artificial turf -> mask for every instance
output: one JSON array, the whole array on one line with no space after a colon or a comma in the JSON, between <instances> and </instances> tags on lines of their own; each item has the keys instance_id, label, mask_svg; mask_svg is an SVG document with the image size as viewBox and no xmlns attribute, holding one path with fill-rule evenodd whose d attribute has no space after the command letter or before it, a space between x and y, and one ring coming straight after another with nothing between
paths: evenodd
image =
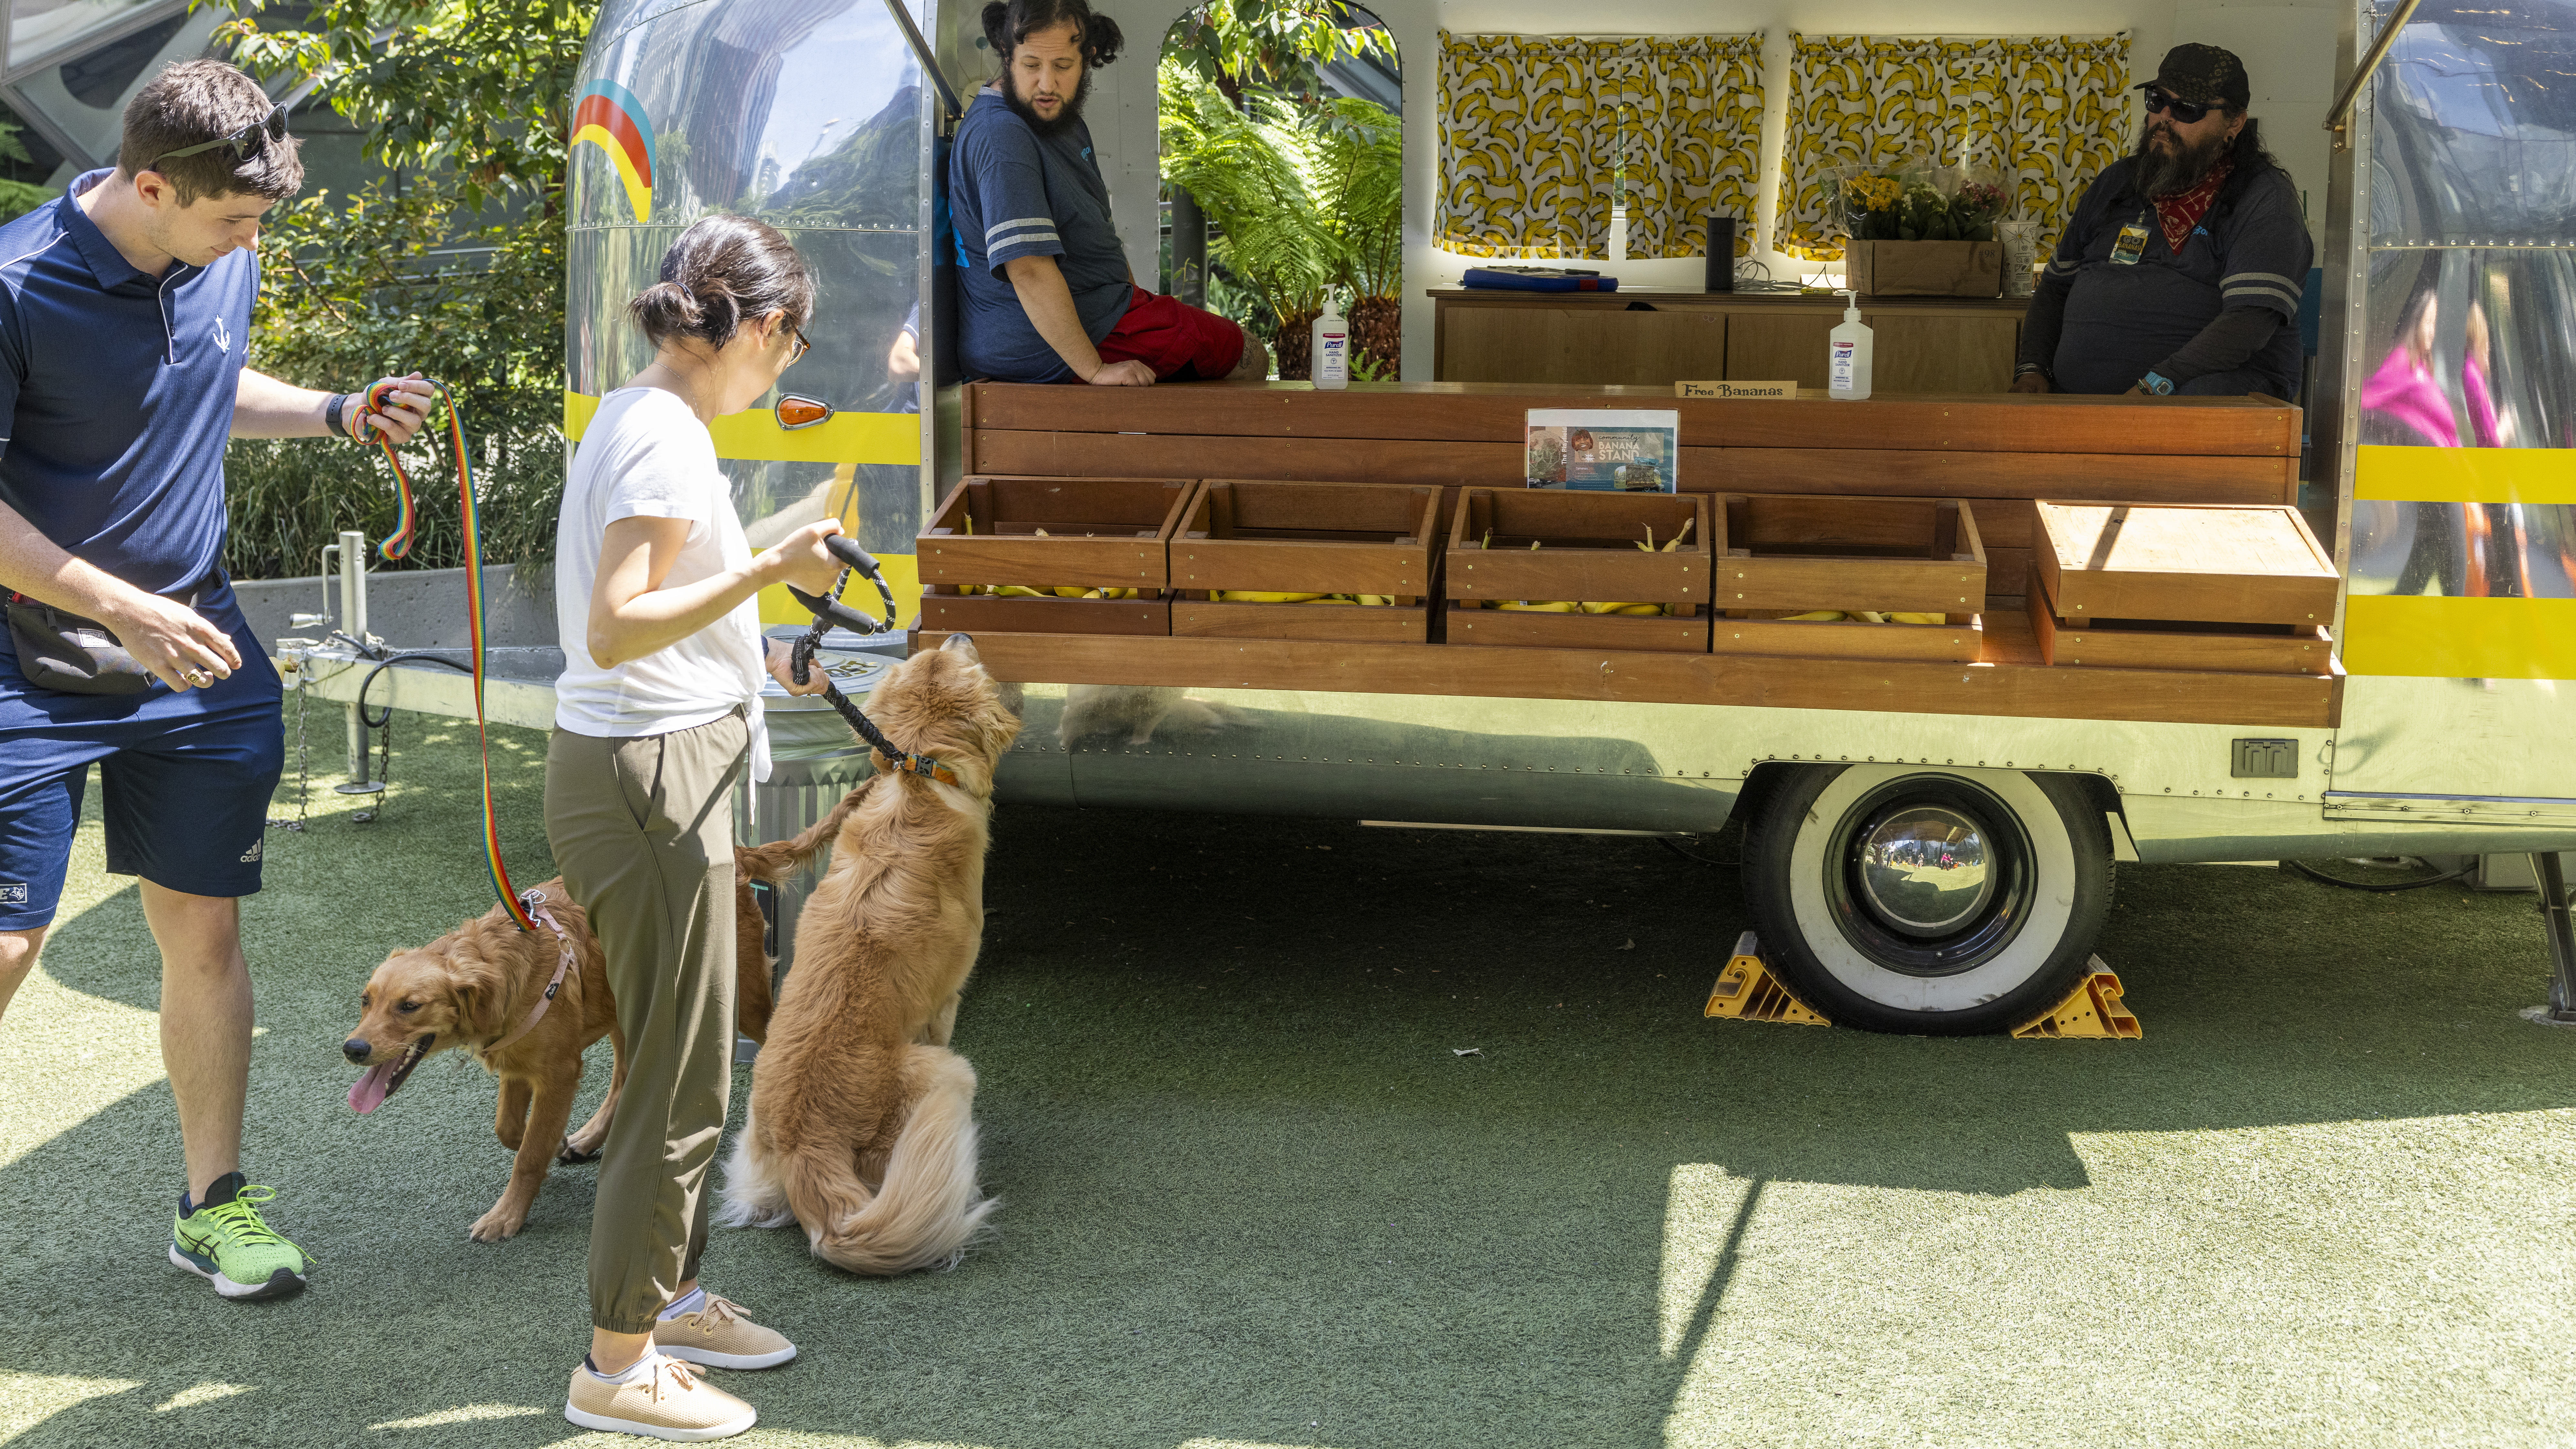
<instances>
[{"instance_id":1,"label":"artificial turf","mask_svg":"<svg viewBox=\"0 0 2576 1449\"><path fill-rule=\"evenodd\" d=\"M795 1232L718 1231L706 1278L804 1348L785 1370L717 1376L763 1411L746 1444L1214 1449L1218 1446L2565 1444L2576 1393L2576 1312L2563 1236L2576 1221L2576 1037L2515 1018L2541 995L2546 960L2530 896L2352 895L2257 867L2124 867L2104 954L2146 1029L2137 1043L1921 1039L1704 1020L1700 1008L1743 915L1733 874L1636 839L1379 831L1336 822L1006 808L997 819L986 946L955 1040L980 1071L985 1183L1003 1199L999 1237L951 1273L862 1281L814 1263ZM402 716L386 817L363 826L325 789L305 834L270 833L266 890L245 912L259 1006L247 1168L281 1191L270 1218L319 1258L311 1292L281 1304L228 1305L162 1259L181 1172L156 1041L157 962L129 880L105 876L94 807L53 939L0 1029L0 1437L15 1446L613 1444L557 1417L587 1326L583 1256L595 1170L558 1169L518 1239L482 1246L464 1235L507 1177L486 1075L455 1058L433 1063L371 1118L350 1113L338 1046L371 965L484 909L470 733L450 722ZM509 859L523 883L545 878L538 735L501 729L496 765ZM316 789L339 777L338 718L316 710Z\"/></svg>"}]
</instances>

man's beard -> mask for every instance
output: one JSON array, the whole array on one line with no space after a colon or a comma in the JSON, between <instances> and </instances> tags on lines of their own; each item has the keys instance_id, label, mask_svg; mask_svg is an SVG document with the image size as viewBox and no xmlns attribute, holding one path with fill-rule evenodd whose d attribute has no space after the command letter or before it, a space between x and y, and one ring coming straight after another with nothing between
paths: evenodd
<instances>
[{"instance_id":1,"label":"man's beard","mask_svg":"<svg viewBox=\"0 0 2576 1449\"><path fill-rule=\"evenodd\" d=\"M1020 94L1014 74L1006 72L1002 89L1007 105L1039 136L1051 136L1064 132L1079 122L1082 107L1087 98L1091 81L1090 71L1086 65L1073 96L1064 98L1054 119L1043 118Z\"/></svg>"},{"instance_id":2,"label":"man's beard","mask_svg":"<svg viewBox=\"0 0 2576 1449\"><path fill-rule=\"evenodd\" d=\"M2137 152L2136 183L2143 194L2150 197L2173 195L2198 184L2229 150L2232 144L2223 132L2214 134L2196 146L2184 146L2176 133L2165 132L2176 143L2172 151L2155 150L2150 143L2160 128L2152 120L2141 136Z\"/></svg>"}]
</instances>

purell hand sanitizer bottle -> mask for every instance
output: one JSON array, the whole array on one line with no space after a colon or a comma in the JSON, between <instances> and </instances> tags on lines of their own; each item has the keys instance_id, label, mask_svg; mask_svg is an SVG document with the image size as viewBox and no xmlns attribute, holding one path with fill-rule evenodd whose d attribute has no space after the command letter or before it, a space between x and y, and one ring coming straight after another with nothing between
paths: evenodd
<instances>
[{"instance_id":1,"label":"purell hand sanitizer bottle","mask_svg":"<svg viewBox=\"0 0 2576 1449\"><path fill-rule=\"evenodd\" d=\"M1863 400L1869 397L1871 388L1873 333L1871 328L1862 322L1856 293L1846 290L1840 293L1849 298L1844 322L1831 329L1829 347L1829 396L1836 400Z\"/></svg>"},{"instance_id":2,"label":"purell hand sanitizer bottle","mask_svg":"<svg viewBox=\"0 0 2576 1449\"><path fill-rule=\"evenodd\" d=\"M1312 324L1310 359L1312 384L1318 390L1344 390L1349 382L1348 328L1346 320L1328 303L1324 311Z\"/></svg>"}]
</instances>

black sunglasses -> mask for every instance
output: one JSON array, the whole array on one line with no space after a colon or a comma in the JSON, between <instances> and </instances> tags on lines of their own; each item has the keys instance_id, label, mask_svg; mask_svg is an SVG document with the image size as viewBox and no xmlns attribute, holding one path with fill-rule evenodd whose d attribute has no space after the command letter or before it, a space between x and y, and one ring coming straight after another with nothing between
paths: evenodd
<instances>
[{"instance_id":1,"label":"black sunglasses","mask_svg":"<svg viewBox=\"0 0 2576 1449\"><path fill-rule=\"evenodd\" d=\"M2184 101L2159 88L2151 87L2145 89L2144 103L2146 114L2169 113L2179 123L2188 125L2197 123L2216 107L2208 104L2197 104Z\"/></svg>"},{"instance_id":2,"label":"black sunglasses","mask_svg":"<svg viewBox=\"0 0 2576 1449\"><path fill-rule=\"evenodd\" d=\"M288 135L286 106L278 103L264 118L249 123L232 133L198 144L164 153L156 161L186 157L221 148L229 148L236 162L246 160L258 149L271 142L282 142Z\"/></svg>"}]
</instances>

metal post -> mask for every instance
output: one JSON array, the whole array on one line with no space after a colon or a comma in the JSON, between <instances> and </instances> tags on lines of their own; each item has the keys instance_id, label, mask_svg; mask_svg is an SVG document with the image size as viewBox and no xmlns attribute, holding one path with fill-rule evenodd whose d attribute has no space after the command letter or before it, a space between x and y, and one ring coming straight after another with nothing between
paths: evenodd
<instances>
[{"instance_id":1,"label":"metal post","mask_svg":"<svg viewBox=\"0 0 2576 1449\"><path fill-rule=\"evenodd\" d=\"M1191 194L1179 186L1170 187L1170 274L1166 282L1169 293L1188 305L1205 307L1207 227L1203 212Z\"/></svg>"},{"instance_id":2,"label":"metal post","mask_svg":"<svg viewBox=\"0 0 2576 1449\"><path fill-rule=\"evenodd\" d=\"M2547 1005L2534 1018L2555 1024L2576 1024L2576 926L2571 925L2569 896L2557 852L2542 852L2531 855L2552 961L2552 972Z\"/></svg>"},{"instance_id":3,"label":"metal post","mask_svg":"<svg viewBox=\"0 0 2576 1449\"><path fill-rule=\"evenodd\" d=\"M368 541L363 531L343 530L339 535L341 630L354 640L369 641L366 607L366 561ZM380 792L382 785L371 781L367 733L358 704L345 705L348 766L348 781L334 789L341 794L366 794Z\"/></svg>"}]
</instances>

